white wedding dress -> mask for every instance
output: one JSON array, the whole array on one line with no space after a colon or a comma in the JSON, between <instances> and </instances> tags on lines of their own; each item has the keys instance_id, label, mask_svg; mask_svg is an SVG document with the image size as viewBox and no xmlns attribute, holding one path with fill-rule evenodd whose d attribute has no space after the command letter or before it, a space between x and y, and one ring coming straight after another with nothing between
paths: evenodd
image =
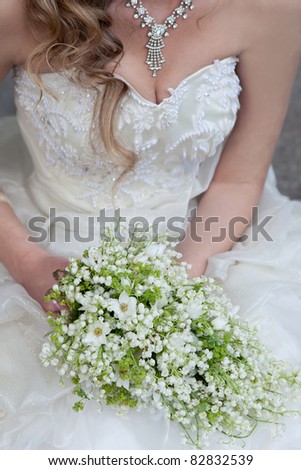
<instances>
[{"instance_id":1,"label":"white wedding dress","mask_svg":"<svg viewBox=\"0 0 301 470\"><path fill-rule=\"evenodd\" d=\"M170 96L157 105L140 96L131 86L122 100L116 124L117 137L124 146L140 155L135 170L122 181L112 202L112 187L121 170L107 159L104 148L100 142L92 146L89 135L96 92L82 88L70 82L65 74L51 73L42 76L47 89L39 102L40 91L22 68L15 71L15 89L17 117L0 120L0 183L12 202L16 212L25 225L31 217L41 216L40 224L49 234L54 227L54 220L49 220L49 209L54 208L57 216L66 216L71 224L65 231L63 222L56 224L52 243L48 237L41 243L52 253L63 256L80 255L87 243L74 239L75 217L79 217L81 237L90 233L89 223L104 208L110 216L115 208L120 208L120 214L127 217L142 216L151 223L159 216L167 220L172 217L185 218L189 210L196 206L197 197L207 190L220 157L224 144L234 125L239 107L240 82L236 72L237 57L229 57L215 62L191 75L170 91ZM137 413L132 410L126 419L116 415L114 410L106 408L100 414L93 403L89 403L84 412L77 414L71 410L74 401L68 381L63 389L53 368L42 368L39 358L40 349L49 328L42 308L13 280L4 267L0 265L0 449L185 449L178 426L148 412ZM250 322L259 326L261 338L278 359L287 359L293 364L301 363L301 204L278 193L272 168L268 175L260 203L259 222L269 215L273 216L265 228L272 240L267 240L260 232L257 240L252 240L250 227L247 240L236 243L231 251L211 258L206 273L220 280L235 304L240 305L240 314ZM245 449L301 449L301 421L288 417L284 436L274 436L271 426L263 423L245 443ZM216 435L210 442L210 448L228 448Z\"/></svg>"}]
</instances>

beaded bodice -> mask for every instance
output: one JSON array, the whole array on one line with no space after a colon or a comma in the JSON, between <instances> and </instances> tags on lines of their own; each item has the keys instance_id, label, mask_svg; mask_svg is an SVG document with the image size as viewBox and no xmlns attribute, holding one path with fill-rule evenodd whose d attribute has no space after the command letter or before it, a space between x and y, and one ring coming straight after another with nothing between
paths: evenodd
<instances>
[{"instance_id":1,"label":"beaded bodice","mask_svg":"<svg viewBox=\"0 0 301 470\"><path fill-rule=\"evenodd\" d=\"M240 84L235 69L238 58L228 57L201 69L184 80L174 89L169 89L170 96L157 105L145 99L130 84L128 92L122 99L116 122L116 136L123 146L136 152L138 159L135 169L122 180L115 196L115 207L147 210L182 205L183 211L192 198L206 190L212 176L225 141L234 126L239 105ZM96 126L93 122L93 110L97 92L80 87L69 80L64 73L45 73L42 77L48 92L44 92L40 100L40 88L33 83L24 69L16 69L15 88L18 120L25 140L33 159L34 171L30 181L32 193L37 194L42 211L51 205L57 205L63 210L70 208L86 213L92 213L105 207L112 207L112 188L121 171L120 167L109 159L101 141L91 143L91 127Z\"/></svg>"}]
</instances>

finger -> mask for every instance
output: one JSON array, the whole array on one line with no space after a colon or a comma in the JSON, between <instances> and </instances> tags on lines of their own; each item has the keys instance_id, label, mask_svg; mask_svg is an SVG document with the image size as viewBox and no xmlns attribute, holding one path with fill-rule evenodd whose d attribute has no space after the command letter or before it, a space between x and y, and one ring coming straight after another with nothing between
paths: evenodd
<instances>
[{"instance_id":1,"label":"finger","mask_svg":"<svg viewBox=\"0 0 301 470\"><path fill-rule=\"evenodd\" d=\"M59 312L63 309L62 308L59 303L55 300L50 301L52 302L54 308L53 311L55 312Z\"/></svg>"},{"instance_id":2,"label":"finger","mask_svg":"<svg viewBox=\"0 0 301 470\"><path fill-rule=\"evenodd\" d=\"M64 309L60 305L56 300L51 300L47 302L45 302L43 303L43 307L45 311L51 313L55 313L55 314L59 313Z\"/></svg>"}]
</instances>

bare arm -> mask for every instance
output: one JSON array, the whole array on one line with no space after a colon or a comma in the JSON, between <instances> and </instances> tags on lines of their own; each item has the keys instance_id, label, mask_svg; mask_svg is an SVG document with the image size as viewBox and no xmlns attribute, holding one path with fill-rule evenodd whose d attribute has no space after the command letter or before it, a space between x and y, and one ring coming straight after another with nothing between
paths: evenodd
<instances>
[{"instance_id":1,"label":"bare arm","mask_svg":"<svg viewBox=\"0 0 301 470\"><path fill-rule=\"evenodd\" d=\"M208 258L212 255L230 250L234 242L230 232L230 221L237 217L249 221L235 225L237 239L243 234L252 216L252 208L258 204L271 160L281 131L288 106L292 87L301 55L301 9L298 1L292 0L282 5L280 0L276 0L277 6L269 11L261 10L258 14L257 23L258 33L254 32L254 38L241 54L238 70L243 90L241 97L241 107L235 127L227 142L210 187L201 199L197 211L197 216L204 221L213 216L218 222L211 225L209 232L205 230L204 224L193 222L184 241L180 244L179 249L184 254L184 259L192 265L192 276L204 273ZM225 227L227 235L219 242L213 241L214 237L218 237ZM201 238L196 240L195 233Z\"/></svg>"},{"instance_id":2,"label":"bare arm","mask_svg":"<svg viewBox=\"0 0 301 470\"><path fill-rule=\"evenodd\" d=\"M0 0L0 41L1 45L0 54L0 80L4 78L8 72L16 62L20 49L20 44L21 40L24 36L25 23L23 11L22 2L17 5L15 0L8 2L4 0ZM18 260L28 252L29 247L26 241L28 235L25 229L15 215L13 209L5 201L3 197L0 201L0 260L17 280L21 271L18 270Z\"/></svg>"},{"instance_id":3,"label":"bare arm","mask_svg":"<svg viewBox=\"0 0 301 470\"><path fill-rule=\"evenodd\" d=\"M28 237L28 233L15 214L13 210L7 202L3 201L0 204L0 224L1 228L0 233L0 260L6 267L11 274L17 281L22 282L22 270L23 262L30 254L33 256L43 254L43 250L36 245L27 241Z\"/></svg>"},{"instance_id":4,"label":"bare arm","mask_svg":"<svg viewBox=\"0 0 301 470\"><path fill-rule=\"evenodd\" d=\"M67 264L67 259L50 255L38 245L28 241L28 232L16 216L13 210L7 202L1 201L0 206L0 262L3 263L9 272L16 281L25 287L29 294L42 305L45 310L56 310L57 307L44 301L44 297L49 288L54 284L53 272L59 269L64 269Z\"/></svg>"},{"instance_id":5,"label":"bare arm","mask_svg":"<svg viewBox=\"0 0 301 470\"><path fill-rule=\"evenodd\" d=\"M56 269L63 268L68 264L65 259L49 255L38 245L28 241L28 232L14 213L13 209L4 197L0 197L0 260L17 282L23 285L32 297L38 301L45 309L53 309L53 305L47 305L44 301L44 295L54 282L52 274ZM0 82L14 65L23 64L34 42L28 27L23 0L0 0Z\"/></svg>"},{"instance_id":6,"label":"bare arm","mask_svg":"<svg viewBox=\"0 0 301 470\"><path fill-rule=\"evenodd\" d=\"M6 0L0 0L0 41L1 45L0 52L0 81L5 78L6 75L11 68L22 61L22 53L24 49L24 42L26 42L28 34L26 17L22 0L10 0L9 2Z\"/></svg>"}]
</instances>

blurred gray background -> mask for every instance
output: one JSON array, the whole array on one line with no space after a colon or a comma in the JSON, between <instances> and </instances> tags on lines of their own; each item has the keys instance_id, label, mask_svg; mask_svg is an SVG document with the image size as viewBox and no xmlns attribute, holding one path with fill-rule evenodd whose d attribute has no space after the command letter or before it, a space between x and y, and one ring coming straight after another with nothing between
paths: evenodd
<instances>
[{"instance_id":1,"label":"blurred gray background","mask_svg":"<svg viewBox=\"0 0 301 470\"><path fill-rule=\"evenodd\" d=\"M278 181L278 185L281 192L294 199L301 199L301 66L293 89L289 109L281 136L274 155L274 166ZM0 117L14 113L13 94L11 75L4 82L0 84Z\"/></svg>"}]
</instances>

